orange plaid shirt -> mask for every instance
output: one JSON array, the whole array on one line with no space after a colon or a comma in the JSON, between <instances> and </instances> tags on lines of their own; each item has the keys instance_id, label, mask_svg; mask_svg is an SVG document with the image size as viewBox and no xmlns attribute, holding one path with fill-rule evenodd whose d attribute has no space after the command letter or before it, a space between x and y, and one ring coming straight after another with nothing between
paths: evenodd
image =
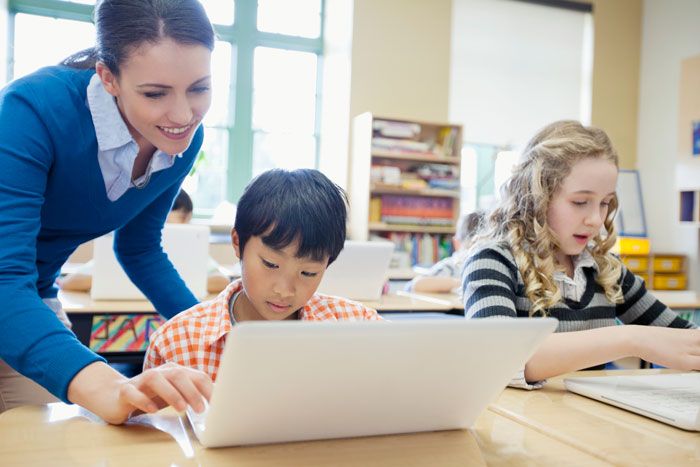
<instances>
[{"instance_id":1,"label":"orange plaid shirt","mask_svg":"<svg viewBox=\"0 0 700 467\"><path fill-rule=\"evenodd\" d=\"M234 294L242 289L242 282L238 279L232 283L214 299L199 304L180 313L159 327L151 337L144 361L144 369L153 368L168 362L172 362L206 372L215 381L227 334L233 326L229 317L229 303ZM332 321L383 320L376 311L361 304L347 299L325 295L315 294L299 312L299 319L310 321Z\"/></svg>"}]
</instances>

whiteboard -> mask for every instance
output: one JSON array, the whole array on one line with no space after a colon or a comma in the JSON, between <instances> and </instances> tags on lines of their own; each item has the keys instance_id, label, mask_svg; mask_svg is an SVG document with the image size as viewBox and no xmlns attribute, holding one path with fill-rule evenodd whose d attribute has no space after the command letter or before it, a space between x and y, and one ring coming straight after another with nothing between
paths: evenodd
<instances>
[{"instance_id":1,"label":"whiteboard","mask_svg":"<svg viewBox=\"0 0 700 467\"><path fill-rule=\"evenodd\" d=\"M617 185L617 194L619 205L618 213L616 217L616 226L619 236L647 237L647 232L639 174L637 170L620 170Z\"/></svg>"}]
</instances>

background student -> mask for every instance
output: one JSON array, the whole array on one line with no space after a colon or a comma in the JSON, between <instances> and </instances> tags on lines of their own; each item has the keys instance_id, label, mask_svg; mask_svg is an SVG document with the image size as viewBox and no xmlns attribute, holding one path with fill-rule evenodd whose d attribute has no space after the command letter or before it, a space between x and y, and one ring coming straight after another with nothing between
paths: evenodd
<instances>
[{"instance_id":1,"label":"background student","mask_svg":"<svg viewBox=\"0 0 700 467\"><path fill-rule=\"evenodd\" d=\"M465 267L463 278L465 313L468 318L553 316L559 319L558 332L549 337L526 364L524 378L514 384L530 387L526 382L537 382L553 376L598 365L624 357L633 356L668 367L687 370L700 370L700 330L681 318L651 295L640 278L629 271L610 251L615 242L613 219L617 208L616 185L618 170L618 156L606 134L600 129L585 127L574 121L560 121L549 125L538 132L525 148L522 159L503 189L502 201L488 218L485 233L478 238ZM626 326L616 326L616 319L621 320Z\"/></svg>"},{"instance_id":2,"label":"background student","mask_svg":"<svg viewBox=\"0 0 700 467\"><path fill-rule=\"evenodd\" d=\"M346 234L346 198L344 192L319 171L306 169L292 171L272 170L259 175L246 188L238 204L232 238L233 247L241 263L242 277L229 285L217 298L197 305L166 322L152 335L143 368L153 368L171 362L205 371L215 380L227 334L236 323L254 320L282 320L291 319L321 321L360 320L382 320L376 311L354 301L315 293L326 269L337 257L344 245Z\"/></svg>"},{"instance_id":3,"label":"background student","mask_svg":"<svg viewBox=\"0 0 700 467\"><path fill-rule=\"evenodd\" d=\"M472 240L477 233L484 216L483 211L475 211L464 215L459 218L453 242L454 252L451 256L440 261L431 267L426 274L417 276L408 285L408 290L416 292L437 293L448 293L454 291L461 293L461 274Z\"/></svg>"},{"instance_id":4,"label":"background student","mask_svg":"<svg viewBox=\"0 0 700 467\"><path fill-rule=\"evenodd\" d=\"M94 264L92 259L79 267L76 271L61 278L57 279L57 284L61 289L69 291L86 292L91 289ZM176 198L166 219L166 223L177 224L188 224L192 218L193 212L193 204L189 195L181 188ZM207 280L207 291L212 294L221 292L230 282L229 277L219 270L219 264L210 257L209 262Z\"/></svg>"},{"instance_id":5,"label":"background student","mask_svg":"<svg viewBox=\"0 0 700 467\"><path fill-rule=\"evenodd\" d=\"M183 411L187 403L198 411L204 408L202 397L210 397L211 379L202 372L170 365L127 379L77 340L56 297L55 280L62 265L78 245L115 229L116 253L131 279L166 317L198 303L163 252L160 243L163 224L183 180L189 172L202 143L203 132L201 122L210 105L211 55L215 41L213 29L201 4L195 0L112 0L98 2L95 8L96 46L66 59L61 66L48 67L12 82L0 92L0 302L0 411L23 404L48 402L57 398L81 405L111 423L122 423L135 409L151 412L166 404Z\"/></svg>"}]
</instances>

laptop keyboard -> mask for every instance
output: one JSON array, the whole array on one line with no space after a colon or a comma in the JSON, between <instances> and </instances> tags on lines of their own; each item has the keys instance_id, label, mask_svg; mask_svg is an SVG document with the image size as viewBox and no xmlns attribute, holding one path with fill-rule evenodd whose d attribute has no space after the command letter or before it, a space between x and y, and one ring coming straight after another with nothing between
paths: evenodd
<instances>
[{"instance_id":1,"label":"laptop keyboard","mask_svg":"<svg viewBox=\"0 0 700 467\"><path fill-rule=\"evenodd\" d=\"M700 409L700 394L695 390L684 388L646 389L635 388L635 390L627 390L618 387L614 394L620 402L624 401L625 404L634 405L645 410L671 412L682 414L697 413Z\"/></svg>"}]
</instances>

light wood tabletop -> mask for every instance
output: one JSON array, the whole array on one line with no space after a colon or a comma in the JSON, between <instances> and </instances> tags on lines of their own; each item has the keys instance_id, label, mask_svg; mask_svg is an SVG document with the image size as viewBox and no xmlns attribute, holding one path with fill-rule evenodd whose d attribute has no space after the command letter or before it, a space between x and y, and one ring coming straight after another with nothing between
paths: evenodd
<instances>
[{"instance_id":1,"label":"light wood tabletop","mask_svg":"<svg viewBox=\"0 0 700 467\"><path fill-rule=\"evenodd\" d=\"M59 403L40 406L15 408L0 415L0 457L3 466L84 465L237 465L244 466L291 465L380 466L431 465L449 466L454 465L700 465L700 434L681 430L566 391L560 377L549 381L543 390L531 391L507 389L480 415L473 429L437 432L227 448L207 449L198 444L186 419L168 408L154 415L141 415L123 426L109 426L80 407ZM613 372L579 372L576 376L597 376L608 373L621 374L619 370ZM634 370L634 374L650 374L661 370Z\"/></svg>"},{"instance_id":2,"label":"light wood tabletop","mask_svg":"<svg viewBox=\"0 0 700 467\"><path fill-rule=\"evenodd\" d=\"M543 389L531 391L507 388L496 402L490 407L491 411L536 430L543 434L597 458L616 465L700 465L700 433L687 431L566 391L562 377L550 379ZM594 376L632 374L655 374L663 370L623 370L578 372L575 376Z\"/></svg>"},{"instance_id":3,"label":"light wood tabletop","mask_svg":"<svg viewBox=\"0 0 700 467\"><path fill-rule=\"evenodd\" d=\"M59 291L58 297L62 304L65 311L70 314L91 313L155 313L155 309L149 301L143 300L93 300L88 293ZM404 292L399 292L383 296L378 301L361 301L367 306L379 311L448 311L455 308L455 298L450 294L416 294ZM206 298L209 299L214 298L214 295Z\"/></svg>"},{"instance_id":4,"label":"light wood tabletop","mask_svg":"<svg viewBox=\"0 0 700 467\"><path fill-rule=\"evenodd\" d=\"M80 407L57 403L40 406L15 408L0 415L0 458L3 466L90 465L130 466L145 465L212 466L225 465L248 466L391 466L404 467L408 465L463 466L501 465L506 466L567 464L572 465L608 465L595 457L555 440L529 427L487 410L482 413L473 429L320 441L212 449L203 448L194 437L188 421L168 408L154 415L142 415L123 426L109 426Z\"/></svg>"}]
</instances>

